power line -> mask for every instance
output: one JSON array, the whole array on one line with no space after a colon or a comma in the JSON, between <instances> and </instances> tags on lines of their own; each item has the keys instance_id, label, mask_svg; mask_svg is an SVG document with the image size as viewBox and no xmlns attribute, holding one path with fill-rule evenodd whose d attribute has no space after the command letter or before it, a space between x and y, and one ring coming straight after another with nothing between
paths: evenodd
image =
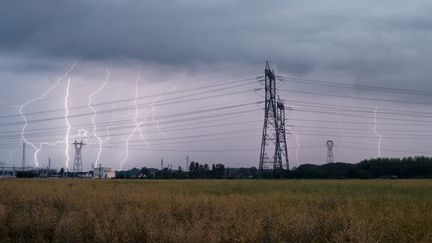
<instances>
[{"instance_id":1,"label":"power line","mask_svg":"<svg viewBox=\"0 0 432 243\"><path fill-rule=\"evenodd\" d=\"M229 85L229 86L216 89L209 90L205 90L198 93L186 94L182 96L164 100L176 100L188 97L201 95L205 94L212 93L224 90L232 90L233 88L242 87L246 85L255 83L254 79L247 78L249 79L243 79L236 81L229 81L213 85L209 85L201 87L190 89L175 91L174 90L171 94L187 93L188 92L211 88L216 87ZM111 105L121 103L130 102L135 100L135 97L126 99L96 103L92 104L92 107L96 107L100 106ZM38 115L48 113L64 111L64 107L60 109L53 109L34 112L25 113L26 116ZM88 105L83 105L79 106L69 107L70 111L82 109L88 109ZM16 114L14 115L6 115L0 116L0 119L11 118L20 118L22 115ZM136 99L139 100L158 97L158 95L148 95L144 96L140 96ZM133 105L123 106L123 110L127 107L132 107ZM150 104L151 103L145 103L140 105ZM167 104L172 104L171 102Z\"/></svg>"}]
</instances>

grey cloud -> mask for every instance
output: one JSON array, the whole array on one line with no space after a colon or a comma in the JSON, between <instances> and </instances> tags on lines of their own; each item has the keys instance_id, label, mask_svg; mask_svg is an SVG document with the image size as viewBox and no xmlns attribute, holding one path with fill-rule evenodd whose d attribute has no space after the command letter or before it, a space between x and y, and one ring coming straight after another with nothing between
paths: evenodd
<instances>
[{"instance_id":1,"label":"grey cloud","mask_svg":"<svg viewBox=\"0 0 432 243\"><path fill-rule=\"evenodd\" d=\"M2 0L0 14L0 48L7 51L28 52L38 55L62 57L76 57L88 59L114 59L124 57L165 64L214 63L225 61L239 61L272 58L286 67L294 60L307 66L328 65L339 66L347 63L358 69L362 67L360 63L365 62L364 71L369 71L368 65L380 65L384 62L396 67L407 64L403 61L408 58L410 65L422 65L428 58L431 51L430 42L431 4L426 1L418 1L408 4L404 1L383 1L379 3L375 1L317 1L313 3L302 1L273 1L269 2L240 0L234 1L102 1L62 1L48 0L29 2L10 0ZM305 67L298 68L290 66L291 71L302 73Z\"/></svg>"},{"instance_id":2,"label":"grey cloud","mask_svg":"<svg viewBox=\"0 0 432 243\"><path fill-rule=\"evenodd\" d=\"M374 0L353 1L345 0L320 0L316 1L286 0L259 1L255 0L91 0L58 1L53 0L23 1L19 0L0 0L0 83L8 89L2 89L1 98L9 102L20 104L31 97L36 97L48 87L74 62L79 61L74 71L71 92L72 105L81 102L85 105L88 99L86 91L96 90L105 76L105 64L112 67L111 86L114 91L98 98L102 101L131 96L138 71L142 66L143 80L155 80L162 90L177 85L181 86L197 82L211 82L211 80L199 80L197 73L269 59L273 60L280 73L323 81L421 90L432 89L430 69L432 16L430 1ZM324 104L337 105L333 94L360 96L366 99L353 100L340 98L342 105L361 105L373 108L380 105L376 100L367 101L367 97L383 98L393 95L391 100L419 101L431 102L427 96L414 96L360 90L308 85L287 82L283 88L289 91L281 94L287 99L294 101L318 101ZM319 161L325 151L324 142L328 137L301 136L301 141L306 147L300 150L301 161ZM305 114L294 110L288 114L294 125L306 125L294 119L324 119L338 121L336 115ZM376 142L369 123L373 120L370 115L359 120L369 122L361 127L373 137L362 141L373 146ZM56 106L63 108L64 81L50 97L60 99ZM193 108L180 103L166 108L165 113ZM250 76L262 71L263 66L249 68L244 76ZM253 100L260 98L253 93L240 97L229 97L235 101L241 98ZM362 150L350 160L356 161L370 155ZM324 144L314 153L310 153L307 144ZM239 161L251 161L257 156L249 154L240 156ZM179 82L173 80L182 75L195 77L190 80ZM42 102L26 109L47 110ZM294 155L295 141L290 137L290 156ZM256 141L248 141L247 145L259 146L260 137L256 136ZM142 88L142 95L161 91ZM229 70L226 80L231 80L237 70ZM397 108L405 104L382 103L383 109L394 104ZM311 97L306 94L310 91L325 95ZM415 106L420 111L430 111L428 107ZM121 91L115 89L124 85L132 87ZM341 116L348 121L358 121L358 117L353 118ZM338 144L342 141L335 132L335 140ZM222 74L217 73L217 81L223 80ZM17 111L3 107L9 114ZM253 119L262 116L261 112L253 115ZM61 159L64 153L53 152ZM87 118L76 122L88 123ZM356 143L361 139L353 138L351 142ZM291 90L299 90L307 93L296 93ZM217 156L209 157L213 160L220 160ZM158 162L155 156L152 160L157 166ZM391 145L393 140L383 140ZM350 130L351 125L347 124L346 131ZM119 151L119 158L124 155ZM109 157L116 152L109 152ZM115 164L114 158L110 163Z\"/></svg>"}]
</instances>

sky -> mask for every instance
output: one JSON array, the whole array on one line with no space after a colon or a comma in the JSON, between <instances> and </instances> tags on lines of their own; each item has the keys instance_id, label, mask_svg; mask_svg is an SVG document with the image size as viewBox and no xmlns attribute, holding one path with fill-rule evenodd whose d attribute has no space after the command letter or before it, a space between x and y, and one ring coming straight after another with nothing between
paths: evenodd
<instances>
[{"instance_id":1,"label":"sky","mask_svg":"<svg viewBox=\"0 0 432 243\"><path fill-rule=\"evenodd\" d=\"M326 0L319 1L191 0L162 1L88 0L64 1L52 0L30 1L0 0L0 161L17 166L21 165L23 141L27 143L26 160L29 165L45 167L50 157L53 167L71 169L74 161L74 140L86 141L82 153L84 168L90 168L92 164L100 164L118 169L137 167L159 167L163 158L165 166L184 167L186 158L205 163L223 163L229 167L258 166L263 120L263 87L259 80L264 74L265 61L269 60L279 78L278 93L287 107L287 133L290 168L307 163L321 164L326 162L327 151L326 140L334 140L335 160L353 163L370 158L430 155L432 103L431 61L432 47L432 5L431 1L373 0L358 1Z\"/></svg>"}]
</instances>

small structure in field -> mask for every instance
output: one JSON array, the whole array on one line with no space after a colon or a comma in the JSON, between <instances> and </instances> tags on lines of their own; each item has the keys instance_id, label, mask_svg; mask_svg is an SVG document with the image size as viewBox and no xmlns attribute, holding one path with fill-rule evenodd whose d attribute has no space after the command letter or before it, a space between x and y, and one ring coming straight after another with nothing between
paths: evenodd
<instances>
[{"instance_id":1,"label":"small structure in field","mask_svg":"<svg viewBox=\"0 0 432 243\"><path fill-rule=\"evenodd\" d=\"M108 167L102 167L101 165L98 167L94 168L94 178L103 179L108 179L115 178L115 172L112 168Z\"/></svg>"}]
</instances>

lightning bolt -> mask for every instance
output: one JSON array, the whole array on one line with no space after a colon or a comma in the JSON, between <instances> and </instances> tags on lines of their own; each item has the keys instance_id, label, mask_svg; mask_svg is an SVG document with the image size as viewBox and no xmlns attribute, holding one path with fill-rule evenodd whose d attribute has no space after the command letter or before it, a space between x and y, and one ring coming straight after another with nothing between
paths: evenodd
<instances>
[{"instance_id":1,"label":"lightning bolt","mask_svg":"<svg viewBox=\"0 0 432 243\"><path fill-rule=\"evenodd\" d=\"M377 131L377 126L378 124L377 119L377 115L378 107L376 107L374 111L374 131L375 135L379 138L377 147L378 153L378 158L382 157L381 156L381 147L382 137Z\"/></svg>"},{"instance_id":2,"label":"lightning bolt","mask_svg":"<svg viewBox=\"0 0 432 243\"><path fill-rule=\"evenodd\" d=\"M76 65L76 63L74 63L69 70L67 70L63 76L55 82L55 84L44 92L38 97L30 100L26 102L19 106L19 111L20 115L24 121L24 126L22 127L21 134L21 139L22 139L24 143L29 144L34 150L33 160L34 160L35 167L38 167L39 163L38 156L38 154L41 150L45 144L50 144L48 143L41 143L37 146L26 139L25 134L26 129L28 125L28 122L26 117L24 114L24 108L30 104L34 103L35 102L43 100L46 96L60 84L60 82L68 77ZM58 141L53 144L57 144L62 141Z\"/></svg>"},{"instance_id":3,"label":"lightning bolt","mask_svg":"<svg viewBox=\"0 0 432 243\"><path fill-rule=\"evenodd\" d=\"M161 130L159 122L156 119L156 110L155 103L159 101L167 96L172 92L176 90L177 87L175 86L172 88L166 93L160 93L158 97L153 100L152 101L151 105L151 109L150 113L152 114L152 123L155 124L157 130L164 138L167 144L170 145L170 141L167 135Z\"/></svg>"},{"instance_id":4,"label":"lightning bolt","mask_svg":"<svg viewBox=\"0 0 432 243\"><path fill-rule=\"evenodd\" d=\"M296 133L295 132L293 128L291 127L290 129L291 135L292 133L295 138L296 142L296 148L295 153L297 165L297 167L300 166L300 165L299 153L301 146L299 139L299 135Z\"/></svg>"},{"instance_id":5,"label":"lightning bolt","mask_svg":"<svg viewBox=\"0 0 432 243\"><path fill-rule=\"evenodd\" d=\"M89 144L88 141L90 138L89 134L88 136L88 131L84 129L78 129L78 133L72 137L69 138L72 139L78 139L82 140L85 144Z\"/></svg>"},{"instance_id":6,"label":"lightning bolt","mask_svg":"<svg viewBox=\"0 0 432 243\"><path fill-rule=\"evenodd\" d=\"M16 105L12 105L8 103L1 100L0 101L0 105L5 106L9 108L13 108L15 109L18 107Z\"/></svg>"},{"instance_id":7,"label":"lightning bolt","mask_svg":"<svg viewBox=\"0 0 432 243\"><path fill-rule=\"evenodd\" d=\"M110 139L111 133L111 129L113 126L113 125L117 118L116 113L116 103L115 103L113 104L112 105L112 117L109 125L106 129L107 137L106 136L106 141L107 143Z\"/></svg>"},{"instance_id":8,"label":"lightning bolt","mask_svg":"<svg viewBox=\"0 0 432 243\"><path fill-rule=\"evenodd\" d=\"M97 157L94 164L95 168L97 166L100 160L101 152L102 154L102 149L103 139L98 136L97 133L97 128L95 120L97 115L97 112L91 105L93 101L93 96L94 96L100 93L104 88L108 82L109 81L110 73L109 69L110 68L106 67L106 76L105 80L102 84L96 91L92 92L89 96L88 107L93 113L92 119L93 129L93 135L97 140L99 145L99 149L97 155Z\"/></svg>"},{"instance_id":9,"label":"lightning bolt","mask_svg":"<svg viewBox=\"0 0 432 243\"><path fill-rule=\"evenodd\" d=\"M339 157L341 160L342 154L342 150L343 152L342 146L344 145L345 141L345 133L342 124L341 113L341 106L339 98L337 98L338 108L337 117L338 115L338 123L340 132L342 136L342 139L340 144L338 148L339 148Z\"/></svg>"},{"instance_id":10,"label":"lightning bolt","mask_svg":"<svg viewBox=\"0 0 432 243\"><path fill-rule=\"evenodd\" d=\"M71 125L68 118L69 114L68 104L69 102L69 96L70 90L69 92L70 86L70 77L67 81L66 90L66 94L64 100L65 116L64 114L65 123L67 127L64 142L65 140L65 153L66 159L65 164L66 170L68 170L69 162L70 161L69 152L70 145L69 144L69 139L71 127Z\"/></svg>"},{"instance_id":11,"label":"lightning bolt","mask_svg":"<svg viewBox=\"0 0 432 243\"><path fill-rule=\"evenodd\" d=\"M296 150L295 152L297 165L300 166L299 153L299 151L301 147L301 145L299 141L299 137L298 134L294 133L292 134L295 136L296 142L296 146L297 144Z\"/></svg>"},{"instance_id":12,"label":"lightning bolt","mask_svg":"<svg viewBox=\"0 0 432 243\"><path fill-rule=\"evenodd\" d=\"M147 147L151 148L150 147L150 146L145 138L141 128L141 124L143 124L138 121L139 116L138 101L138 82L141 77L139 72L135 81L136 86L135 87L135 98L134 102L135 110L135 116L134 118L135 126L131 133L128 136L126 140L125 146L125 150L126 152L124 157L120 165L120 171L123 167L124 163L128 160L129 156L129 142L132 137L138 132L142 140L146 143Z\"/></svg>"}]
</instances>

